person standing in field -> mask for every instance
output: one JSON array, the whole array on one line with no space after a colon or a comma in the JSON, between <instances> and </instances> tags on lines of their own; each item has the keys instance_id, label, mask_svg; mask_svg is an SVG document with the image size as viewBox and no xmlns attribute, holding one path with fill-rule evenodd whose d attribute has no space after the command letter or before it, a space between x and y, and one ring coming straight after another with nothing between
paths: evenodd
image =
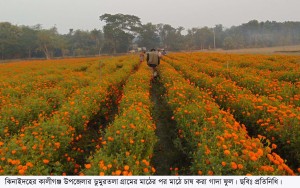
<instances>
[{"instance_id":1,"label":"person standing in field","mask_svg":"<svg viewBox=\"0 0 300 188\"><path fill-rule=\"evenodd\" d=\"M140 63L142 63L144 61L145 51L143 51L145 50L141 51L140 56Z\"/></svg>"},{"instance_id":2,"label":"person standing in field","mask_svg":"<svg viewBox=\"0 0 300 188\"><path fill-rule=\"evenodd\" d=\"M147 63L147 65L152 69L153 77L154 78L156 78L158 74L156 68L160 63L160 58L157 51L155 49L151 49L150 52L147 53L147 59L146 57Z\"/></svg>"},{"instance_id":3,"label":"person standing in field","mask_svg":"<svg viewBox=\"0 0 300 188\"><path fill-rule=\"evenodd\" d=\"M162 56L161 50L158 50L158 55L160 59Z\"/></svg>"}]
</instances>

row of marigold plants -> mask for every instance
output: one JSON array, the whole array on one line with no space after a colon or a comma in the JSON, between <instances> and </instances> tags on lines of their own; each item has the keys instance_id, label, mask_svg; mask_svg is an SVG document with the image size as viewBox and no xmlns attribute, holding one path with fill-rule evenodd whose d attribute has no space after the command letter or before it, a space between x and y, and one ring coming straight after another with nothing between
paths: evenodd
<instances>
[{"instance_id":1,"label":"row of marigold plants","mask_svg":"<svg viewBox=\"0 0 300 188\"><path fill-rule=\"evenodd\" d=\"M200 54L196 54L191 57L187 55L185 56L181 56L178 58L176 54L170 56L174 61L179 60L182 62L187 62L192 68L197 70L208 74L214 77L223 77L230 80L234 81L238 85L242 87L246 88L250 90L256 94L268 96L292 106L296 107L300 107L300 81L294 82L280 81L277 79L264 78L263 76L257 75L257 69L255 69L250 65L250 67L246 68L228 67L224 67L222 63L210 60L204 61L201 59L199 59ZM299 75L299 67L293 74L300 76ZM203 56L208 55L206 54L202 54ZM287 69L286 72L290 72Z\"/></svg>"},{"instance_id":2,"label":"row of marigold plants","mask_svg":"<svg viewBox=\"0 0 300 188\"><path fill-rule=\"evenodd\" d=\"M237 122L228 111L221 110L212 97L205 91L203 91L188 80L184 79L178 71L168 64L163 62L160 67L160 74L162 83L166 89L166 93L165 98L173 112L174 116L171 118L176 121L176 125L178 130L178 138L182 144L182 148L187 154L191 161L188 174L199 175L290 175L294 175L294 173L281 157L273 151L277 146L269 142L264 136L258 135L258 137L250 137L244 125Z\"/></svg>"},{"instance_id":3,"label":"row of marigold plants","mask_svg":"<svg viewBox=\"0 0 300 188\"><path fill-rule=\"evenodd\" d=\"M75 59L73 63L71 60L63 61L39 62L12 63L2 67L1 72L4 72L1 76L3 81L0 85L0 138L8 137L16 133L26 125L38 120L39 116L50 116L62 106L63 102L77 90L80 88L86 87L93 84L94 80L97 80L98 74L94 73L98 70L91 71L87 70L83 71L77 71L82 67L86 67L87 69L92 65L99 63L93 59L86 59L89 63L85 62L81 59L79 60ZM5 70L8 70L12 72L18 72L15 75L5 74Z\"/></svg>"},{"instance_id":4,"label":"row of marigold plants","mask_svg":"<svg viewBox=\"0 0 300 188\"><path fill-rule=\"evenodd\" d=\"M200 62L208 62L217 64L227 68L238 68L250 71L265 78L272 79L270 80L276 79L280 81L285 81L295 83L300 81L300 75L298 74L299 70L299 63L300 61L299 56L275 55L243 54L236 54L214 53L205 53L201 52L197 53L176 53L175 56L179 58L187 58L191 60L195 60Z\"/></svg>"},{"instance_id":5,"label":"row of marigold plants","mask_svg":"<svg viewBox=\"0 0 300 188\"><path fill-rule=\"evenodd\" d=\"M90 74L99 75L98 80L95 76L89 86L77 89L73 94L69 96L61 106L59 110L55 111L51 117L40 116L38 120L33 123L23 127L18 133L0 141L0 174L13 175L17 174L22 175L61 175L80 167L77 161L74 160L76 156L69 155L72 151L72 144L87 128L88 123L98 112L105 113L101 111L102 107L106 105L107 96L110 92L112 87L117 87L125 81L137 65L137 61L132 61L132 57L120 57L113 60L107 59L107 63L103 62L96 65L90 65L95 68L92 70L85 69L92 72ZM86 152L81 148L77 148L79 152ZM84 78L77 77L84 80Z\"/></svg>"},{"instance_id":6,"label":"row of marigold plants","mask_svg":"<svg viewBox=\"0 0 300 188\"><path fill-rule=\"evenodd\" d=\"M5 64L0 66L1 67L0 72L1 72L0 77L2 81L0 84L0 94L1 99L5 99L0 101L0 108L5 105L8 105L11 99L14 102L22 102L22 99L27 97L29 95L33 94L32 90L33 91L53 88L58 85L63 81L68 80L68 76L72 77L81 76L82 73L87 72L87 69L99 59L92 58L84 59L73 59L55 60L33 61L13 63ZM67 81L65 84L60 86L69 86L76 85L73 82L72 85L67 85ZM80 81L86 81L85 79ZM81 68L84 67L85 69Z\"/></svg>"},{"instance_id":7,"label":"row of marigold plants","mask_svg":"<svg viewBox=\"0 0 300 188\"><path fill-rule=\"evenodd\" d=\"M155 132L156 127L151 115L152 104L150 100L150 84L151 74L146 64L144 62L137 71L129 77L124 87L122 97L119 106L119 111L114 120L104 131L103 136L99 138L101 141L101 148L97 150L94 154L90 156L81 173L83 175L150 175L154 174L156 170L151 164L151 160L155 143L157 142L157 138Z\"/></svg>"},{"instance_id":8,"label":"row of marigold plants","mask_svg":"<svg viewBox=\"0 0 300 188\"><path fill-rule=\"evenodd\" d=\"M188 62L182 63L174 60L169 62L184 75L188 79L203 90L211 95L221 107L231 112L237 120L245 124L250 134L256 136L259 134L266 137L278 146L276 151L287 160L290 165L296 170L300 165L299 147L300 143L299 134L300 116L299 111L284 104L274 100L272 98L253 94L252 92L244 88L237 86L235 82L221 77L212 77L195 69L191 70Z\"/></svg>"}]
</instances>

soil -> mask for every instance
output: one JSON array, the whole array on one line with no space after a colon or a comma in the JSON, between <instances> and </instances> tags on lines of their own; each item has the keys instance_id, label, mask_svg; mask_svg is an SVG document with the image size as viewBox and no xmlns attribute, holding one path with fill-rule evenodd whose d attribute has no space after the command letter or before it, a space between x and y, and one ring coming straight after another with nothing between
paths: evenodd
<instances>
[{"instance_id":1,"label":"soil","mask_svg":"<svg viewBox=\"0 0 300 188\"><path fill-rule=\"evenodd\" d=\"M154 105L152 111L152 115L156 124L156 134L159 139L154 149L154 154L152 159L152 163L156 170L156 175L171 175L176 174L169 169L175 168L182 169L187 165L186 159L188 158L183 153L183 152L176 148L175 144L175 140L177 136L176 132L176 122L170 118L174 115L173 114L163 97L164 89L158 78L158 79L152 82L151 89L150 94L151 92L151 99Z\"/></svg>"}]
</instances>

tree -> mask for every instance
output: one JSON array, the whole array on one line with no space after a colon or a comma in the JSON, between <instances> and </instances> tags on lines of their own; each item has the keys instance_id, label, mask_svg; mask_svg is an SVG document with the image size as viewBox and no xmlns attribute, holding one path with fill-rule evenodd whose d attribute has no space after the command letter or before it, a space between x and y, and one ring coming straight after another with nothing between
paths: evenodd
<instances>
[{"instance_id":1,"label":"tree","mask_svg":"<svg viewBox=\"0 0 300 188\"><path fill-rule=\"evenodd\" d=\"M229 36L225 38L223 43L224 49L232 49L236 48L236 46L235 42L232 37Z\"/></svg>"},{"instance_id":2,"label":"tree","mask_svg":"<svg viewBox=\"0 0 300 188\"><path fill-rule=\"evenodd\" d=\"M170 50L178 50L182 48L183 41L183 37L181 34L181 33L184 29L183 27L179 27L176 29L171 26L172 25L164 24L158 24L157 27L159 34L161 42L161 46Z\"/></svg>"},{"instance_id":3,"label":"tree","mask_svg":"<svg viewBox=\"0 0 300 188\"><path fill-rule=\"evenodd\" d=\"M53 50L55 49L57 42L58 37L57 39L58 34L57 29L58 28L54 27L48 30L46 29L43 29L39 30L37 34L39 49L42 50L46 58L46 59L50 59L53 54Z\"/></svg>"},{"instance_id":4,"label":"tree","mask_svg":"<svg viewBox=\"0 0 300 188\"><path fill-rule=\"evenodd\" d=\"M240 27L232 26L231 28L226 30L224 35L225 37L223 43L225 49L231 49L244 48L248 45L246 45L245 37L244 33ZM231 45L228 45L229 44Z\"/></svg>"},{"instance_id":5,"label":"tree","mask_svg":"<svg viewBox=\"0 0 300 188\"><path fill-rule=\"evenodd\" d=\"M4 23L0 23L0 47L1 59L12 58L14 58L19 52L20 46L18 42L20 37L21 31L19 27L13 25L8 22L2 22Z\"/></svg>"},{"instance_id":6,"label":"tree","mask_svg":"<svg viewBox=\"0 0 300 188\"><path fill-rule=\"evenodd\" d=\"M68 34L69 40L70 51L72 52L72 55L77 56L91 55L95 55L95 51L96 41L92 33L88 31L77 30L73 32Z\"/></svg>"},{"instance_id":7,"label":"tree","mask_svg":"<svg viewBox=\"0 0 300 188\"><path fill-rule=\"evenodd\" d=\"M140 18L137 17L133 15L129 15L117 14L113 15L109 14L104 14L100 16L100 20L106 22L106 24L103 28L105 41L105 48L108 49L112 49L113 53L117 53L117 48L119 52L123 52L127 51L132 41L132 40L137 34L141 26ZM122 46L121 48L119 47Z\"/></svg>"},{"instance_id":8,"label":"tree","mask_svg":"<svg viewBox=\"0 0 300 188\"><path fill-rule=\"evenodd\" d=\"M215 37L215 47L217 48L221 48L223 46L224 36L223 25L221 24L217 24L219 25L215 25L215 28L214 26L213 30Z\"/></svg>"},{"instance_id":9,"label":"tree","mask_svg":"<svg viewBox=\"0 0 300 188\"><path fill-rule=\"evenodd\" d=\"M300 22L277 22L273 21L259 22L256 20L252 20L246 23L226 29L220 24L212 28L205 27L188 29L186 35L182 35L183 27L175 28L167 24L160 24L156 25L149 23L142 25L139 18L135 16L119 14L114 15L104 14L99 19L107 23L102 30L83 31L70 29L69 33L62 35L58 33L56 27L48 29L42 29L41 25L29 26L22 26L14 25L8 22L0 22L0 59L43 57L49 58L70 55L78 55L82 56L91 55L98 55L102 52L110 53L127 52L134 41L140 46L150 48L165 48L168 50L182 50L209 49L215 45L218 48L232 49L256 47L264 47L300 44Z\"/></svg>"},{"instance_id":10,"label":"tree","mask_svg":"<svg viewBox=\"0 0 300 188\"><path fill-rule=\"evenodd\" d=\"M21 29L20 44L26 53L27 53L27 57L30 58L32 57L32 53L38 46L37 29L38 27L33 26L35 27L22 26Z\"/></svg>"},{"instance_id":11,"label":"tree","mask_svg":"<svg viewBox=\"0 0 300 188\"><path fill-rule=\"evenodd\" d=\"M260 29L260 25L258 21L256 20L252 20L245 24L242 24L240 28L242 30L244 37L244 39L245 43L251 47L258 47L259 40L261 37Z\"/></svg>"},{"instance_id":12,"label":"tree","mask_svg":"<svg viewBox=\"0 0 300 188\"><path fill-rule=\"evenodd\" d=\"M100 55L101 49L103 46L103 40L104 42L103 34L101 30L99 30L95 29L91 31L91 36L92 38L95 42L95 47L94 51L96 51L93 53Z\"/></svg>"},{"instance_id":13,"label":"tree","mask_svg":"<svg viewBox=\"0 0 300 188\"><path fill-rule=\"evenodd\" d=\"M190 30L188 30L188 37L192 47L192 49L207 49L213 46L213 31L207 27L202 27L204 28L193 28Z\"/></svg>"},{"instance_id":14,"label":"tree","mask_svg":"<svg viewBox=\"0 0 300 188\"><path fill-rule=\"evenodd\" d=\"M67 37L64 35L58 35L56 39L55 49L54 56L58 56L65 57L68 53L69 52L68 47Z\"/></svg>"},{"instance_id":15,"label":"tree","mask_svg":"<svg viewBox=\"0 0 300 188\"><path fill-rule=\"evenodd\" d=\"M146 24L141 26L141 28L139 32L138 40L137 42L139 46L146 47L148 49L154 48L158 46L160 42L159 37L157 33L157 29L155 24L154 26L152 23L148 23Z\"/></svg>"}]
</instances>

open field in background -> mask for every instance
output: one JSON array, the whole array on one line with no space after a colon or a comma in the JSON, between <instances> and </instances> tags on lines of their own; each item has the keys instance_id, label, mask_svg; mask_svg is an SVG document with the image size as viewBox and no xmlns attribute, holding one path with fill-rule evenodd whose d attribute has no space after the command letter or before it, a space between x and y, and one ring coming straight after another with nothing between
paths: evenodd
<instances>
[{"instance_id":1,"label":"open field in background","mask_svg":"<svg viewBox=\"0 0 300 188\"><path fill-rule=\"evenodd\" d=\"M253 54L277 54L294 55L300 55L300 45L294 45L290 46L279 46L275 47L257 48L242 49L230 50L217 50L217 52L228 53L246 54L248 53Z\"/></svg>"},{"instance_id":2,"label":"open field in background","mask_svg":"<svg viewBox=\"0 0 300 188\"><path fill-rule=\"evenodd\" d=\"M109 56L86 58L51 60L41 60L4 64L0 64L0 175L216 175L300 175L300 56L276 54L269 55L255 54L236 54L245 52L224 51L227 53L195 52L171 53L163 57L159 68L159 78L154 80L145 62L139 63L138 55ZM289 48L285 47L285 51L296 51L298 47ZM277 48L272 51L284 51Z\"/></svg>"}]
</instances>

